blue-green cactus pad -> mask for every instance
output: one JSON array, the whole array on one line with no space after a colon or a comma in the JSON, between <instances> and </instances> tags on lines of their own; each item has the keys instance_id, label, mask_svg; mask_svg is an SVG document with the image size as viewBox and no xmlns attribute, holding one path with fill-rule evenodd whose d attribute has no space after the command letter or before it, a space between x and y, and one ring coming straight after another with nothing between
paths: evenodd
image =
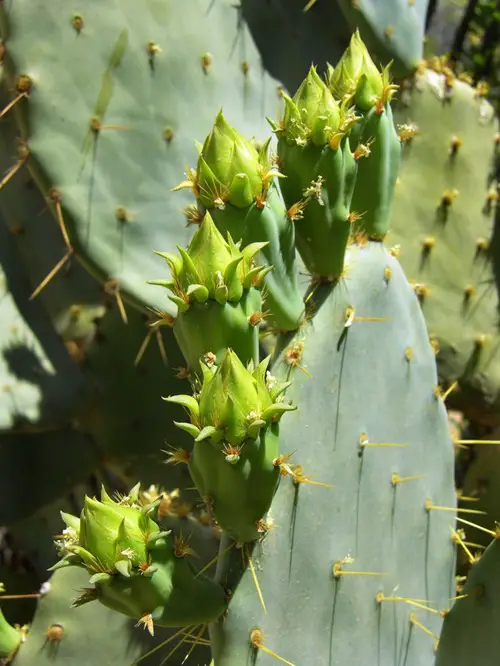
<instances>
[{"instance_id":1,"label":"blue-green cactus pad","mask_svg":"<svg viewBox=\"0 0 500 666\"><path fill-rule=\"evenodd\" d=\"M434 391L437 381L435 361L417 300L398 263L380 243L370 243L362 248L351 247L347 257L347 277L335 286L322 285L313 297L316 307L311 326L282 344L283 351L271 370L275 376L287 375L290 367L286 358L294 343L304 344L299 362L308 375L297 368L292 372L294 381L286 396L299 406L283 420L280 433L281 451L294 453L290 462L302 465L304 474L311 480L333 485L325 488L283 478L270 512L275 525L253 551L253 563L268 612L262 610L250 570L246 571L233 594L227 618L212 627L215 666L251 663L250 632L258 627L264 634L264 645L295 666L387 665L430 666L434 663L434 641L409 619L413 611L418 621L437 634L441 623L440 616L402 602L376 602L376 594L426 600L436 610L451 605L449 600L454 594L454 549L449 526L454 524L453 453L444 405ZM344 571L384 573L380 576L341 575L337 581L333 574L334 564L350 556L354 561L342 565ZM403 447L359 447L363 432L371 444L399 444ZM231 584L231 566L241 564L241 554L236 552L227 572ZM255 664L274 663L262 652L258 652ZM450 511L426 510L426 499ZM346 327L346 309L353 306L355 319ZM398 474L402 481L393 486L392 474ZM362 318L383 318L380 322Z\"/></svg>"},{"instance_id":2,"label":"blue-green cactus pad","mask_svg":"<svg viewBox=\"0 0 500 666\"><path fill-rule=\"evenodd\" d=\"M29 164L45 194L51 186L60 192L73 243L100 277L117 279L124 291L140 302L173 312L174 307L161 291L149 288L144 281L162 270L161 260L152 253L153 248L174 251L176 243L185 246L191 233L181 212L184 198L169 191L181 180L186 165L196 161L195 139L202 140L210 129L216 113L222 106L230 122L261 139L268 137L265 115L275 116L280 106L276 82L262 71L259 55L236 8L230 0L198 1L185 5L173 0L155 0L139 7L134 1L111 0L105 7L97 0L92 0L79 9L83 26L79 34L71 23L76 9L59 0L45 6L26 1L1 5L1 17L8 56L6 60L11 87L20 73L29 75L34 83L28 100L21 101L16 109L22 136L28 140L31 153ZM90 129L91 118L98 115L104 127L96 137ZM124 207L127 221L117 221L117 208Z\"/></svg>"}]
</instances>

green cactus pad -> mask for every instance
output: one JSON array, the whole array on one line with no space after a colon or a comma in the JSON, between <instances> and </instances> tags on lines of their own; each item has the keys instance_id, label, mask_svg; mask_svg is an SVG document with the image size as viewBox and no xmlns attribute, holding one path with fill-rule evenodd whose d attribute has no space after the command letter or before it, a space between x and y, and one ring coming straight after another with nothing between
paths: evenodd
<instances>
[{"instance_id":1,"label":"green cactus pad","mask_svg":"<svg viewBox=\"0 0 500 666\"><path fill-rule=\"evenodd\" d=\"M171 329L167 326L158 331L151 331L148 319L132 308L127 308L128 324L124 323L116 303L111 301L104 317L98 320L96 333L85 354L85 367L95 389L89 407L78 416L81 428L93 437L102 460L130 485L141 481L144 485L161 482L170 487L185 487L191 483L187 470L183 465L173 468L162 465L165 459L164 449L172 445L189 447L191 440L172 425L178 410L163 402L161 396L170 393L189 390L188 371Z\"/></svg>"},{"instance_id":2,"label":"green cactus pad","mask_svg":"<svg viewBox=\"0 0 500 666\"><path fill-rule=\"evenodd\" d=\"M446 95L444 76L429 70L416 78L413 90L403 89L394 115L401 135L414 136L403 148L401 169L393 203L387 242L394 247L408 278L419 295L430 336L435 340L440 351L437 356L438 372L447 387L457 380L460 388L448 396L447 405L463 410L469 418L498 424L498 406L500 382L500 358L498 352L498 241L494 223L496 194L492 161L496 150L495 137L498 127L491 106L477 96L475 90L461 81L455 81L450 94Z\"/></svg>"},{"instance_id":3,"label":"green cactus pad","mask_svg":"<svg viewBox=\"0 0 500 666\"><path fill-rule=\"evenodd\" d=\"M479 663L483 666L493 666L497 665L500 646L497 621L500 598L500 542L496 537L469 571L467 580L460 593L465 597L457 600L445 618L437 652L436 666L467 666L472 663Z\"/></svg>"},{"instance_id":4,"label":"green cactus pad","mask_svg":"<svg viewBox=\"0 0 500 666\"><path fill-rule=\"evenodd\" d=\"M175 312L162 293L148 288L144 276L155 274L160 264L151 252L162 235L167 238L166 249L174 250L176 244L185 245L190 235L180 215L184 200L170 193L186 163L195 159L194 137L202 138L209 130L216 112L222 105L235 121L257 136L264 132L264 112L275 113L279 103L274 81L262 73L258 54L230 0L214 3L209 10L201 0L179 13L169 0L163 0L138 11L135 3L110 2L104 12L98 0L86 4L78 30L72 23L72 10L61 0L47 9L28 2L2 7L2 33L8 53L5 63L13 99L18 76L29 76L32 82L29 98L21 100L12 111L17 114L22 137L28 141L30 154L27 164L46 197L52 192L51 209L55 212L55 197L60 197L70 241L85 262L102 280L116 279L124 292L140 303ZM45 44L42 57L39 50L40 35L54 35ZM196 97L204 101L200 104L192 104Z\"/></svg>"},{"instance_id":5,"label":"green cactus pad","mask_svg":"<svg viewBox=\"0 0 500 666\"><path fill-rule=\"evenodd\" d=\"M383 601L379 596L426 600L420 603L438 609L449 607L454 594L454 547L450 538L456 500L453 479L453 453L444 404L435 391L438 376L419 304L396 259L379 243L369 243L364 247L349 247L347 260L348 278L336 285L320 285L314 295L310 325L294 337L283 337L272 373L295 380L286 395L299 405L281 424L280 439L283 454L293 453L268 515L268 533L251 555L267 612L262 607L250 567L238 583L242 555L231 551L219 563L220 578L234 590L228 616L211 627L216 666L245 663L252 658L268 663L260 644L295 666L392 663L410 666L430 666L434 661L434 641L417 623L438 635L441 617L401 601Z\"/></svg>"},{"instance_id":6,"label":"green cactus pad","mask_svg":"<svg viewBox=\"0 0 500 666\"><path fill-rule=\"evenodd\" d=\"M427 0L384 0L383 4L375 0L342 0L337 1L352 30L359 28L363 39L372 53L386 65L393 60L395 76L404 76L412 73L422 59L424 30L427 7Z\"/></svg>"}]
</instances>

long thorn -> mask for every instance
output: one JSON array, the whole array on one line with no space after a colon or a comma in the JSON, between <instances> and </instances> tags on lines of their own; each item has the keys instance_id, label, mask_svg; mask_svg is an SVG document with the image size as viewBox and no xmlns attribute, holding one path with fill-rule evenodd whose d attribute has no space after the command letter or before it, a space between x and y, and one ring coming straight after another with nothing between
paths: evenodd
<instances>
[{"instance_id":1,"label":"long thorn","mask_svg":"<svg viewBox=\"0 0 500 666\"><path fill-rule=\"evenodd\" d=\"M0 189L2 189L10 180L20 169L24 164L27 158L25 157L20 160L14 165L12 166L4 177L0 182Z\"/></svg>"},{"instance_id":2,"label":"long thorn","mask_svg":"<svg viewBox=\"0 0 500 666\"><path fill-rule=\"evenodd\" d=\"M489 445L500 445L500 440L474 440L476 439L465 440L457 439L459 440L454 440L454 444L475 445L480 445L484 444Z\"/></svg>"},{"instance_id":3,"label":"long thorn","mask_svg":"<svg viewBox=\"0 0 500 666\"><path fill-rule=\"evenodd\" d=\"M72 246L69 238L63 216L61 204L58 199L55 203L57 219L63 238L68 250L72 250Z\"/></svg>"},{"instance_id":4,"label":"long thorn","mask_svg":"<svg viewBox=\"0 0 500 666\"><path fill-rule=\"evenodd\" d=\"M184 634L181 640L170 651L165 658L161 661L160 666L163 666L178 649L182 644L184 644L189 637L192 636L193 632L196 630L197 626L194 626L194 627Z\"/></svg>"},{"instance_id":5,"label":"long thorn","mask_svg":"<svg viewBox=\"0 0 500 666\"><path fill-rule=\"evenodd\" d=\"M154 332L153 329L149 330L142 343L136 357L134 361L134 366L138 366L143 357L146 350L148 346Z\"/></svg>"},{"instance_id":6,"label":"long thorn","mask_svg":"<svg viewBox=\"0 0 500 666\"><path fill-rule=\"evenodd\" d=\"M181 628L174 634L163 642L156 646L147 653L132 663L132 666L136 666L141 662L151 655L159 650L166 645L185 632L187 628ZM193 630L197 627L194 625Z\"/></svg>"},{"instance_id":7,"label":"long thorn","mask_svg":"<svg viewBox=\"0 0 500 666\"><path fill-rule=\"evenodd\" d=\"M0 119L16 104L23 98L28 96L26 92L23 92L19 94L0 112Z\"/></svg>"},{"instance_id":8,"label":"long thorn","mask_svg":"<svg viewBox=\"0 0 500 666\"><path fill-rule=\"evenodd\" d=\"M451 531L453 536L462 547L464 550L471 564L475 562L474 557L461 538L458 532L455 530L450 526Z\"/></svg>"},{"instance_id":9,"label":"long thorn","mask_svg":"<svg viewBox=\"0 0 500 666\"><path fill-rule=\"evenodd\" d=\"M260 602L265 613L267 614L267 610L262 593L257 577L251 556L249 551L246 547L245 552L250 569L257 591Z\"/></svg>"},{"instance_id":10,"label":"long thorn","mask_svg":"<svg viewBox=\"0 0 500 666\"><path fill-rule=\"evenodd\" d=\"M196 578L201 575L223 556L233 548L236 542L233 541L230 546L229 546L225 549L217 554L217 556L215 557L196 574L195 578Z\"/></svg>"},{"instance_id":11,"label":"long thorn","mask_svg":"<svg viewBox=\"0 0 500 666\"><path fill-rule=\"evenodd\" d=\"M207 625L203 624L200 630L195 638L192 642L192 645L190 649L186 655L181 663L184 664L189 657L196 646L196 645L200 644L204 644L208 643L208 645L210 645L210 641L208 641L204 643L203 642L201 637L204 632L206 629Z\"/></svg>"},{"instance_id":12,"label":"long thorn","mask_svg":"<svg viewBox=\"0 0 500 666\"><path fill-rule=\"evenodd\" d=\"M9 600L30 599L37 599L41 598L42 595L39 593L32 593L34 594L14 595L4 595L0 594L0 601Z\"/></svg>"},{"instance_id":13,"label":"long thorn","mask_svg":"<svg viewBox=\"0 0 500 666\"><path fill-rule=\"evenodd\" d=\"M45 287L50 281L71 257L73 254L73 250L71 247L63 257L49 273L42 281L30 296L28 300L33 300Z\"/></svg>"},{"instance_id":14,"label":"long thorn","mask_svg":"<svg viewBox=\"0 0 500 666\"><path fill-rule=\"evenodd\" d=\"M427 634L435 639L436 641L440 638L433 632L424 625L417 620L415 615L412 611L412 613L410 613L410 621L411 623L419 628Z\"/></svg>"},{"instance_id":15,"label":"long thorn","mask_svg":"<svg viewBox=\"0 0 500 666\"><path fill-rule=\"evenodd\" d=\"M497 532L493 531L481 526L456 516L456 520L460 522L468 525L486 533L497 538L499 536Z\"/></svg>"}]
</instances>

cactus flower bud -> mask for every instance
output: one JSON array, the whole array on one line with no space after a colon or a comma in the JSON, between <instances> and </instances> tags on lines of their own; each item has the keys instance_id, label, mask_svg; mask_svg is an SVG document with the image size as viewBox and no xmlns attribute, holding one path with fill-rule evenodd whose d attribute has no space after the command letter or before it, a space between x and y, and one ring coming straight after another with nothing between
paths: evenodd
<instances>
[{"instance_id":1,"label":"cactus flower bud","mask_svg":"<svg viewBox=\"0 0 500 666\"><path fill-rule=\"evenodd\" d=\"M185 313L193 302L203 303L209 299L219 302L236 302L240 300L244 290L261 283L266 272L263 267L252 266L254 255L268 243L254 243L240 251L241 243L234 243L230 235L226 242L215 225L211 216L207 211L203 221L195 233L187 250L178 247L181 256L158 252L169 264L172 275L172 281L157 280L148 282L168 288L173 294L169 297Z\"/></svg>"},{"instance_id":2,"label":"cactus flower bud","mask_svg":"<svg viewBox=\"0 0 500 666\"><path fill-rule=\"evenodd\" d=\"M280 476L279 467L273 462L279 457L279 421L286 411L295 410L294 406L284 402L282 395L290 383L278 381L267 374L268 358L255 368L246 368L233 351L228 349L222 362L215 370L203 365L203 383L200 393L194 398L183 395L170 397L165 400L181 405L187 409L191 422L176 424L194 436L195 444L188 463L190 472L200 494L213 508L214 514L222 528L237 541L248 542L258 537L258 523L269 509Z\"/></svg>"},{"instance_id":3,"label":"cactus flower bud","mask_svg":"<svg viewBox=\"0 0 500 666\"><path fill-rule=\"evenodd\" d=\"M340 111L339 106L328 88L318 75L315 67L311 67L308 74L292 99L283 93L285 104L285 110L282 125L282 129L285 136L299 145L304 145L309 141L318 146L325 145L330 137L338 131L340 123Z\"/></svg>"},{"instance_id":4,"label":"cactus flower bud","mask_svg":"<svg viewBox=\"0 0 500 666\"><path fill-rule=\"evenodd\" d=\"M360 35L358 29L353 35L348 47L334 69L329 65L328 74L328 84L334 95L340 99L354 95L357 107L366 112L379 101L383 94L385 85L384 74L377 69Z\"/></svg>"},{"instance_id":5,"label":"cactus flower bud","mask_svg":"<svg viewBox=\"0 0 500 666\"><path fill-rule=\"evenodd\" d=\"M260 154L252 143L230 126L220 110L211 132L206 138L200 153L196 173L196 186L198 197L206 208L223 207L228 202L239 208L245 208L251 205L257 197L261 196L265 185L265 176L268 169L267 160L264 152Z\"/></svg>"},{"instance_id":6,"label":"cactus flower bud","mask_svg":"<svg viewBox=\"0 0 500 666\"><path fill-rule=\"evenodd\" d=\"M217 619L225 609L225 593L219 585L202 576L198 576L185 557L190 551L187 547L182 553L174 545L169 532L162 531L154 518L161 498L152 504L141 506L138 484L127 496L115 503L102 488L101 501L86 497L80 519L68 514L61 514L67 526L55 543L62 558L52 569L68 566L80 566L87 569L95 589L89 589L73 603L77 606L97 599L107 607L146 623L151 630L154 623L164 626L185 626Z\"/></svg>"}]
</instances>

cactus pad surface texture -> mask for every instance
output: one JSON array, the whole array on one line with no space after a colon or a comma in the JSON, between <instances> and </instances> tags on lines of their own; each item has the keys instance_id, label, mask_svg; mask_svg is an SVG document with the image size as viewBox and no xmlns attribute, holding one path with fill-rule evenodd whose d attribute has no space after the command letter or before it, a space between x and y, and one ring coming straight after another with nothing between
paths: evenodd
<instances>
[{"instance_id":1,"label":"cactus pad surface texture","mask_svg":"<svg viewBox=\"0 0 500 666\"><path fill-rule=\"evenodd\" d=\"M23 142L19 161L30 170L59 221L61 209L68 233L60 259L76 249L89 268L104 281L112 280L135 301L174 312L175 308L160 291L148 289L143 276L156 274L161 263L150 251L162 236L173 251L177 242L184 246L191 233L178 211L183 208L182 198L169 195L186 164L196 155L194 142L201 139L208 130L216 111L222 107L234 123L245 126L251 136L265 132L265 113L275 114L279 104L276 82L262 71L258 53L236 8L229 0L209 3L199 0L181 8L178 1L153 0L139 9L134 2L111 1L104 7L94 0L77 14L62 0L46 7L28 2L1 4L2 35L6 46L5 70L13 101L23 88L26 94L14 107Z\"/></svg>"},{"instance_id":2,"label":"cactus pad surface texture","mask_svg":"<svg viewBox=\"0 0 500 666\"><path fill-rule=\"evenodd\" d=\"M447 77L442 73L427 69L416 77L411 90L402 90L396 105L395 119L401 135L409 133L409 139L403 143L402 163L392 209L388 242L399 251L401 263L420 300L430 335L436 346L439 376L448 387L457 380L459 388L449 396L449 403L464 411L471 418L495 423L498 419L498 406L500 382L500 358L498 348L498 285L499 263L495 171L498 149L497 138L498 124L491 106L470 86L459 80L453 80L447 86Z\"/></svg>"}]
</instances>

